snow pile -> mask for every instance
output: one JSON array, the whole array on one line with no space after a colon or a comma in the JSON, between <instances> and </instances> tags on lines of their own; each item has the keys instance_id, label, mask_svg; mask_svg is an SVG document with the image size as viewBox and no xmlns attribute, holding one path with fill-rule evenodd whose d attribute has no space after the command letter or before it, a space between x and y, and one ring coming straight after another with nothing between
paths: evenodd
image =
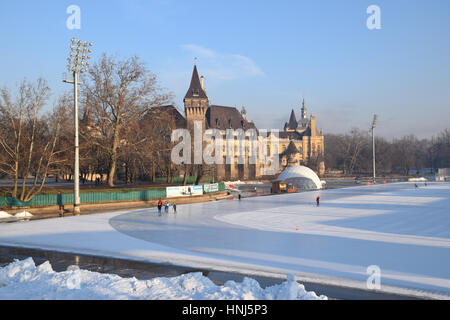
<instances>
[{"instance_id":1,"label":"snow pile","mask_svg":"<svg viewBox=\"0 0 450 320\"><path fill-rule=\"evenodd\" d=\"M237 181L225 181L224 184L227 185L236 185L243 184L245 183L239 180L235 180Z\"/></svg>"},{"instance_id":2,"label":"snow pile","mask_svg":"<svg viewBox=\"0 0 450 320\"><path fill-rule=\"evenodd\" d=\"M13 216L20 218L30 218L34 216L30 213L26 211L22 211L22 212L17 213Z\"/></svg>"},{"instance_id":3,"label":"snow pile","mask_svg":"<svg viewBox=\"0 0 450 320\"><path fill-rule=\"evenodd\" d=\"M64 272L55 272L48 261L37 267L31 257L22 261L16 260L12 263L0 269L0 299L33 300L61 300L72 299L76 300L101 299L119 300L136 299L144 299L183 300L187 299L204 300L232 299L247 300L277 299L286 300L290 299L311 300L327 300L326 296L318 296L313 292L307 292L304 287L295 281L295 276L289 275L287 281L281 284L262 289L257 281L246 277L241 284L230 280L222 286L218 286L200 273L192 273L170 278L156 278L149 280L138 280L134 278L124 278L111 274L104 274L82 270L75 266L71 266Z\"/></svg>"},{"instance_id":4,"label":"snow pile","mask_svg":"<svg viewBox=\"0 0 450 320\"><path fill-rule=\"evenodd\" d=\"M263 182L259 181L244 181L239 180L235 181L225 181L224 184L227 185L233 185L250 184L264 184Z\"/></svg>"},{"instance_id":5,"label":"snow pile","mask_svg":"<svg viewBox=\"0 0 450 320\"><path fill-rule=\"evenodd\" d=\"M427 182L428 180L426 178L422 177L418 178L409 178L408 181L411 182Z\"/></svg>"},{"instance_id":6,"label":"snow pile","mask_svg":"<svg viewBox=\"0 0 450 320\"><path fill-rule=\"evenodd\" d=\"M4 211L0 211L0 219L6 218L10 218L11 216L11 215Z\"/></svg>"}]
</instances>

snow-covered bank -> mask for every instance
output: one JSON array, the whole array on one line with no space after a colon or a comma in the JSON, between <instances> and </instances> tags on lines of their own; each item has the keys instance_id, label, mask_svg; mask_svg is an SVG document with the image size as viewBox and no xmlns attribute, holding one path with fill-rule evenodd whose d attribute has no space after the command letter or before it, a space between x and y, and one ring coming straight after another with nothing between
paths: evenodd
<instances>
[{"instance_id":1,"label":"snow-covered bank","mask_svg":"<svg viewBox=\"0 0 450 320\"><path fill-rule=\"evenodd\" d=\"M13 216L4 211L0 211L0 219L5 219L10 218Z\"/></svg>"},{"instance_id":2,"label":"snow-covered bank","mask_svg":"<svg viewBox=\"0 0 450 320\"><path fill-rule=\"evenodd\" d=\"M327 300L327 296L318 296L313 292L307 292L303 285L296 283L294 275L288 275L287 280L281 284L262 289L256 280L246 277L240 284L230 280L222 286L215 285L211 280L199 273L192 273L170 278L156 278L149 280L138 280L134 278L124 278L111 274L104 274L82 270L75 266L70 266L66 272L54 272L49 262L36 266L32 258L21 261L16 261L0 269L0 299L31 300L64 300L68 299L81 300L93 299L100 300L104 299L113 300L143 299L185 300L191 299L200 300Z\"/></svg>"}]
</instances>

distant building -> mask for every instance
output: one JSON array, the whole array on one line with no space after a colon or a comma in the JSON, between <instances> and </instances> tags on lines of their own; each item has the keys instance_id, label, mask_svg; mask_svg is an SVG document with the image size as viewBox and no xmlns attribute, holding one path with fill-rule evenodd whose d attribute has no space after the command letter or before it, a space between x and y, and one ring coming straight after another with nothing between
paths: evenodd
<instances>
[{"instance_id":1,"label":"distant building","mask_svg":"<svg viewBox=\"0 0 450 320\"><path fill-rule=\"evenodd\" d=\"M436 181L450 181L450 168L439 168L437 173L435 177Z\"/></svg>"},{"instance_id":2,"label":"distant building","mask_svg":"<svg viewBox=\"0 0 450 320\"><path fill-rule=\"evenodd\" d=\"M204 77L199 78L197 67L195 64L193 71L189 88L184 99L184 103L187 126L188 130L193 130L194 122L199 120L202 124L203 132L208 129L216 129L220 130L224 138L226 137L226 130L231 129L235 130L242 129L245 131L249 129L256 129L254 123L246 119L245 107L240 113L235 107L221 106L211 104L205 90L204 83ZM214 166L212 172L216 177L216 179L226 180L239 179L254 179L260 177L260 172L258 163L254 164L249 164L249 156L247 152L244 164L237 164L238 148L236 139L235 146L235 160L234 164L224 164L218 164ZM224 156L226 153L226 144L223 148Z\"/></svg>"},{"instance_id":3,"label":"distant building","mask_svg":"<svg viewBox=\"0 0 450 320\"><path fill-rule=\"evenodd\" d=\"M303 165L308 166L320 174L325 173L324 156L324 138L322 132L317 129L315 116L311 116L308 120L305 102L303 98L300 119L297 121L294 110L292 110L289 120L284 126L284 131L280 132L279 137L279 150L281 165L284 168L294 166Z\"/></svg>"},{"instance_id":4,"label":"distant building","mask_svg":"<svg viewBox=\"0 0 450 320\"><path fill-rule=\"evenodd\" d=\"M197 66L194 64L190 85L184 98L185 123L181 115L173 106L160 107L159 112L168 107L177 119L178 127L184 125L193 132L195 122L199 120L202 124L202 131L209 129L219 129L225 140L227 129L242 129L246 131L251 128L258 132L254 123L247 119L245 107L240 111L235 107L223 106L211 104L206 92L204 76L199 77ZM285 124L284 129L279 135L279 150L272 150L268 147L269 156L278 151L280 159L280 165L279 172L290 166L307 165L312 163L319 168L319 173L323 173L324 169L323 161L324 149L324 142L323 135L317 130L315 116L307 120L304 100L299 121L297 121L293 109L289 121ZM234 164L224 164L220 164L214 165L211 171L217 180L241 180L261 178L264 166L257 159L256 164L249 164L249 150L246 148L245 164L237 164L237 158L239 154L237 139L234 145L234 152L235 160ZM223 148L224 157L226 154L226 144ZM270 143L271 136L267 139Z\"/></svg>"}]
</instances>

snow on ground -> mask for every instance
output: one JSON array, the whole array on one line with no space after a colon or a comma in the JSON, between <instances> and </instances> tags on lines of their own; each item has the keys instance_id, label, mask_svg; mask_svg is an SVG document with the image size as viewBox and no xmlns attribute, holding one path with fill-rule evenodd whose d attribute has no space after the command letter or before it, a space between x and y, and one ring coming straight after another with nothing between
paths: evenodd
<instances>
[{"instance_id":1,"label":"snow on ground","mask_svg":"<svg viewBox=\"0 0 450 320\"><path fill-rule=\"evenodd\" d=\"M14 216L14 217L21 218L30 218L34 216L29 212L25 211L21 211L23 212L16 213Z\"/></svg>"},{"instance_id":2,"label":"snow on ground","mask_svg":"<svg viewBox=\"0 0 450 320\"><path fill-rule=\"evenodd\" d=\"M226 185L234 185L251 184L264 184L264 182L258 181L242 181L239 180L235 181L227 181L223 183Z\"/></svg>"},{"instance_id":3,"label":"snow on ground","mask_svg":"<svg viewBox=\"0 0 450 320\"><path fill-rule=\"evenodd\" d=\"M225 201L180 205L177 214L167 214L159 217L154 208L134 210L103 214L32 221L0 225L0 244L5 245L44 249L154 262L163 262L223 271L282 278L289 273L295 274L300 282L317 282L366 289L368 266L377 265L381 270L381 291L425 297L450 298L450 183L429 183L426 187L422 184L416 189L414 183L398 183L393 184L368 186L251 198L240 201ZM315 198L319 193L321 197L321 207L315 207Z\"/></svg>"},{"instance_id":4,"label":"snow on ground","mask_svg":"<svg viewBox=\"0 0 450 320\"><path fill-rule=\"evenodd\" d=\"M143 299L186 300L190 299L203 300L327 300L325 296L318 296L313 292L307 292L303 286L295 281L295 276L289 275L286 281L281 284L262 289L257 281L246 277L240 284L230 280L222 286L216 285L200 273L192 273L170 278L156 278L149 280L138 280L134 278L122 278L116 275L104 274L82 270L75 266L70 266L66 272L55 272L48 261L39 266L35 265L33 259L29 258L22 261L16 261L0 269L0 299L27 300L85 300L92 299L99 300L106 299L110 300Z\"/></svg>"},{"instance_id":5,"label":"snow on ground","mask_svg":"<svg viewBox=\"0 0 450 320\"><path fill-rule=\"evenodd\" d=\"M0 211L0 219L11 218L12 216L6 212L4 211Z\"/></svg>"}]
</instances>

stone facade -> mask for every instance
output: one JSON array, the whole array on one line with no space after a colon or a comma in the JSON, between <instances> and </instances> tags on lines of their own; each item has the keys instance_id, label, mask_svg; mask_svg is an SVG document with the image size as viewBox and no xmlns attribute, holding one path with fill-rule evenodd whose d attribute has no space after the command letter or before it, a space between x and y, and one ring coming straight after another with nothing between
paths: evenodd
<instances>
[{"instance_id":1,"label":"stone facade","mask_svg":"<svg viewBox=\"0 0 450 320\"><path fill-rule=\"evenodd\" d=\"M305 100L303 99L301 111L301 116L299 121L296 120L295 112L293 109L288 123L286 123L284 127L284 131L280 132L279 142L280 166L280 170L284 170L286 167L300 165L304 165L309 167L321 175L325 173L324 157L325 153L324 142L324 137L321 131L317 130L316 118L312 115L308 120Z\"/></svg>"},{"instance_id":2,"label":"stone facade","mask_svg":"<svg viewBox=\"0 0 450 320\"><path fill-rule=\"evenodd\" d=\"M323 160L324 150L324 139L322 134L317 130L315 117L307 118L304 100L299 121L297 121L293 109L289 121L279 135L279 145L278 150L272 150L268 147L269 156L278 151L280 161L279 173L288 166L301 165L310 165L314 162L312 168L321 174L324 170ZM259 133L253 122L248 120L245 108L240 111L233 107L211 105L204 86L204 78L198 75L197 66L194 66L190 85L184 99L184 108L186 120L186 126L192 133L196 120L202 123L202 134L208 129L218 129L225 140L227 129L237 130L241 129L245 131L252 129ZM208 166L210 174L214 176L216 180L248 180L261 178L265 167L258 159L255 164L250 164L250 148L249 143L247 139L244 158L246 163L237 164L237 159L239 155L239 142L234 140L234 164L226 164L227 144L223 145L224 163ZM269 134L267 141L269 145L272 138Z\"/></svg>"}]
</instances>

